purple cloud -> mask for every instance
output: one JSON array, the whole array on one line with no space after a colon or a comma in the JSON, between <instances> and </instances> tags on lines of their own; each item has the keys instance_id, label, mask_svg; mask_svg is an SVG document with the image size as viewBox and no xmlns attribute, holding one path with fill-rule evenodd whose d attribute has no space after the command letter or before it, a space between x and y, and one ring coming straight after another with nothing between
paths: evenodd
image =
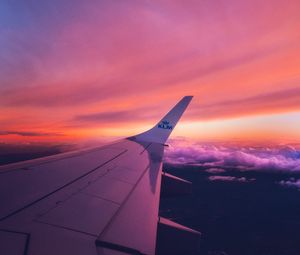
<instances>
[{"instance_id":1,"label":"purple cloud","mask_svg":"<svg viewBox=\"0 0 300 255\"><path fill-rule=\"evenodd\" d=\"M214 143L192 144L181 146L180 142L172 140L171 145L176 143L174 147L170 146L165 155L165 162L172 164L186 164L214 168L233 168L242 170L270 170L293 171L300 171L300 150L294 146L288 145L281 145L269 147L255 147L247 145L226 144Z\"/></svg>"},{"instance_id":2,"label":"purple cloud","mask_svg":"<svg viewBox=\"0 0 300 255\"><path fill-rule=\"evenodd\" d=\"M207 178L211 181L224 181L229 182L227 181L232 182L246 182L256 180L254 179L248 179L244 177L240 177L226 176L220 176L214 175L216 176L210 176Z\"/></svg>"},{"instance_id":3,"label":"purple cloud","mask_svg":"<svg viewBox=\"0 0 300 255\"><path fill-rule=\"evenodd\" d=\"M291 178L288 180L287 181L283 180L278 183L281 185L291 187L295 187L299 189L300 191L300 179L296 179L292 177L293 178Z\"/></svg>"},{"instance_id":4,"label":"purple cloud","mask_svg":"<svg viewBox=\"0 0 300 255\"><path fill-rule=\"evenodd\" d=\"M220 168L208 168L210 169L206 169L205 171L211 174L214 174L223 173L226 171L224 169Z\"/></svg>"}]
</instances>

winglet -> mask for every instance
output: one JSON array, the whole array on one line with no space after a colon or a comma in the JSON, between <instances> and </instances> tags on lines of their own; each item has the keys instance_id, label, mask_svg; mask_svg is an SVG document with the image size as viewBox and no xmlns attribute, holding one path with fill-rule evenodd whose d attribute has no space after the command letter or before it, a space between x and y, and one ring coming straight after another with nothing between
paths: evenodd
<instances>
[{"instance_id":1,"label":"winglet","mask_svg":"<svg viewBox=\"0 0 300 255\"><path fill-rule=\"evenodd\" d=\"M164 144L167 140L179 120L189 104L193 97L194 96L185 96L161 119L154 127L147 131L135 136L134 138L139 141L143 141L150 142L160 143Z\"/></svg>"}]
</instances>

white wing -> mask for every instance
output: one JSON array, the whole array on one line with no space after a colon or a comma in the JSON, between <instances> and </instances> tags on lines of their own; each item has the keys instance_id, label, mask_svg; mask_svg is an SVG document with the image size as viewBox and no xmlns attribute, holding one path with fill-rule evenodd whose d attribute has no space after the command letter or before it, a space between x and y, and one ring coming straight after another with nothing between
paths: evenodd
<instances>
[{"instance_id":1,"label":"white wing","mask_svg":"<svg viewBox=\"0 0 300 255\"><path fill-rule=\"evenodd\" d=\"M149 131L139 135L122 140L106 146L57 155L40 159L32 160L0 167L0 248L1 254L10 255L18 255L25 254L30 255L91 254L155 254L156 239L161 179L161 167L165 142L190 101L192 97L184 97L166 116L162 121Z\"/></svg>"}]
</instances>

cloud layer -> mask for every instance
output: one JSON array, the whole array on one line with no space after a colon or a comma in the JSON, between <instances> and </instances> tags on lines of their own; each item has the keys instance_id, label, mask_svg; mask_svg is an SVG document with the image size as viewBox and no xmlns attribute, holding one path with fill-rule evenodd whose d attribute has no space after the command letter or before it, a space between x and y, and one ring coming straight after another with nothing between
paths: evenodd
<instances>
[{"instance_id":1,"label":"cloud layer","mask_svg":"<svg viewBox=\"0 0 300 255\"><path fill-rule=\"evenodd\" d=\"M171 146L165 153L165 162L172 164L186 164L203 166L209 168L206 172L215 173L221 173L223 169L231 168L238 169L242 171L255 170L260 170L271 171L275 170L282 171L300 171L300 151L297 146L285 145L281 145L269 147L264 146L258 147L249 146L241 144L224 144L216 143L200 144L195 143L180 145L180 142L173 141Z\"/></svg>"}]
</instances>

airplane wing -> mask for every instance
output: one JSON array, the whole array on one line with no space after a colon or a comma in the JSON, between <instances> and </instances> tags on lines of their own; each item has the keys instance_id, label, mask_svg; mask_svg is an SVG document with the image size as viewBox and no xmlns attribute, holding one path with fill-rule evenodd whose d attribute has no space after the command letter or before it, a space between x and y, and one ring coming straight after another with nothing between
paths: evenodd
<instances>
[{"instance_id":1,"label":"airplane wing","mask_svg":"<svg viewBox=\"0 0 300 255\"><path fill-rule=\"evenodd\" d=\"M21 162L0 167L0 253L7 255L55 255L70 254L74 255L125 254L155 254L162 172L162 160L165 143L192 98L188 96L182 99L160 122L147 132L115 142L105 146L65 153L44 158Z\"/></svg>"}]
</instances>

